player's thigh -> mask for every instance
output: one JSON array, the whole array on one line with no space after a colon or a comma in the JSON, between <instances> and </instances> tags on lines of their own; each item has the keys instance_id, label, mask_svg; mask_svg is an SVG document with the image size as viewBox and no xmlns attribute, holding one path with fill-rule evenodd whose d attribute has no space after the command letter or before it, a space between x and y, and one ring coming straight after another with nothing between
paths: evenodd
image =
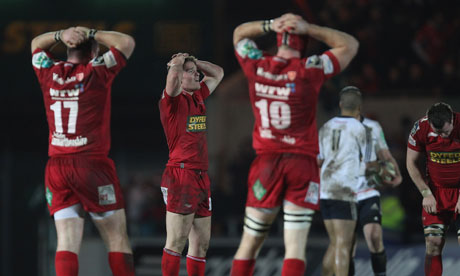
<instances>
[{"instance_id":1,"label":"player's thigh","mask_svg":"<svg viewBox=\"0 0 460 276\"><path fill-rule=\"evenodd\" d=\"M320 184L319 169L315 158L308 156L296 154L288 154L290 155L285 155L282 161L285 186L285 194L284 199L297 205L298 206L315 210L319 210L319 200Z\"/></svg>"},{"instance_id":2,"label":"player's thigh","mask_svg":"<svg viewBox=\"0 0 460 276\"><path fill-rule=\"evenodd\" d=\"M187 237L193 224L194 219L196 215L194 213L190 214L180 214L167 211L166 214L166 229L168 238L175 239L182 239Z\"/></svg>"},{"instance_id":3,"label":"player's thigh","mask_svg":"<svg viewBox=\"0 0 460 276\"><path fill-rule=\"evenodd\" d=\"M66 208L56 211L54 215L58 243L57 250L60 251L70 251L78 254L80 247L83 235L84 223L84 212L80 204L76 204Z\"/></svg>"},{"instance_id":4,"label":"player's thigh","mask_svg":"<svg viewBox=\"0 0 460 276\"><path fill-rule=\"evenodd\" d=\"M99 232L109 251L123 252L127 253L131 253L131 248L129 242L127 231L125 209L118 209L105 212L97 213L90 213L93 222L97 228Z\"/></svg>"},{"instance_id":5,"label":"player's thigh","mask_svg":"<svg viewBox=\"0 0 460 276\"><path fill-rule=\"evenodd\" d=\"M283 217L284 223L284 239L286 250L286 258L298 258L303 259L305 256L305 250L306 246L313 215L315 211L311 209L302 207L294 204L288 201L285 201L283 207L284 213Z\"/></svg>"},{"instance_id":6,"label":"player's thigh","mask_svg":"<svg viewBox=\"0 0 460 276\"><path fill-rule=\"evenodd\" d=\"M189 247L188 254L197 257L204 257L206 253L208 248L211 234L211 216L203 217L195 216L190 230L189 237Z\"/></svg>"},{"instance_id":7,"label":"player's thigh","mask_svg":"<svg viewBox=\"0 0 460 276\"><path fill-rule=\"evenodd\" d=\"M356 220L336 219L332 219L332 223L336 237L336 244L338 245L342 245L351 246L353 242L353 236L355 232Z\"/></svg>"}]
</instances>

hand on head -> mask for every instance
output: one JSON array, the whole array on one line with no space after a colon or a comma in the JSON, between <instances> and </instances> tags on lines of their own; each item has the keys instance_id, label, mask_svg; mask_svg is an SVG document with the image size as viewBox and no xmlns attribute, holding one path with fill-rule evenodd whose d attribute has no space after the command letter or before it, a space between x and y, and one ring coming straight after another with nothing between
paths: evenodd
<instances>
[{"instance_id":1,"label":"hand on head","mask_svg":"<svg viewBox=\"0 0 460 276\"><path fill-rule=\"evenodd\" d=\"M172 55L171 59L167 64L168 67L174 66L175 65L184 64L185 59L191 56L187 53L177 53L173 55Z\"/></svg>"},{"instance_id":2,"label":"hand on head","mask_svg":"<svg viewBox=\"0 0 460 276\"><path fill-rule=\"evenodd\" d=\"M87 40L87 36L85 32L81 28L83 27L70 27L70 28L63 30L60 36L61 36L61 40L67 47L71 48L75 48L86 41Z\"/></svg>"},{"instance_id":3,"label":"hand on head","mask_svg":"<svg viewBox=\"0 0 460 276\"><path fill-rule=\"evenodd\" d=\"M305 34L308 27L308 24L301 16L290 13L287 13L278 18L274 19L272 26L273 31L280 33L281 32L288 32L294 34Z\"/></svg>"}]
</instances>

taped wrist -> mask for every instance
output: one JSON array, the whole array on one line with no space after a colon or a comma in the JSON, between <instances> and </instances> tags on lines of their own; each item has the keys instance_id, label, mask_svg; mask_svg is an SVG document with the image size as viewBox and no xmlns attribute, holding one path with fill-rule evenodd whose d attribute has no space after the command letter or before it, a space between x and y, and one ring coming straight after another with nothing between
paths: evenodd
<instances>
[{"instance_id":1,"label":"taped wrist","mask_svg":"<svg viewBox=\"0 0 460 276\"><path fill-rule=\"evenodd\" d=\"M96 34L98 30L96 29L90 29L88 33L88 39L94 39Z\"/></svg>"},{"instance_id":2,"label":"taped wrist","mask_svg":"<svg viewBox=\"0 0 460 276\"><path fill-rule=\"evenodd\" d=\"M271 24L272 24L274 20L273 19L271 20L264 20L262 23L262 28L265 33L267 33L271 31L272 31Z\"/></svg>"},{"instance_id":3,"label":"taped wrist","mask_svg":"<svg viewBox=\"0 0 460 276\"><path fill-rule=\"evenodd\" d=\"M430 189L429 188L427 189L423 189L421 192L421 193L423 197L428 197L426 196L432 195L432 193Z\"/></svg>"},{"instance_id":4,"label":"taped wrist","mask_svg":"<svg viewBox=\"0 0 460 276\"><path fill-rule=\"evenodd\" d=\"M58 30L60 31L56 31L54 34L54 38L56 42L60 42L61 40L61 35L63 31L64 30Z\"/></svg>"}]
</instances>

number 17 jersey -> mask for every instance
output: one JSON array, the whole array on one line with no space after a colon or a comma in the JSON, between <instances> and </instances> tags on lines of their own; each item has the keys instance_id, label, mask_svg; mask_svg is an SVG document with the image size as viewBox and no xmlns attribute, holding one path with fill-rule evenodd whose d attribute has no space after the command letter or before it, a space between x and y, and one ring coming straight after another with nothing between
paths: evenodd
<instances>
[{"instance_id":1,"label":"number 17 jersey","mask_svg":"<svg viewBox=\"0 0 460 276\"><path fill-rule=\"evenodd\" d=\"M76 64L68 62L54 60L49 52L39 49L33 51L32 64L39 81L43 94L49 130L49 145L48 156L54 156L72 154L97 155L108 155L110 147L110 133L111 85L115 77L126 64L126 58L113 46L109 51L85 64Z\"/></svg>"},{"instance_id":2,"label":"number 17 jersey","mask_svg":"<svg viewBox=\"0 0 460 276\"><path fill-rule=\"evenodd\" d=\"M243 39L237 45L235 51L236 56L248 80L250 97L255 123L253 133L253 146L257 154L270 153L294 153L307 155L315 158L319 152L318 145L318 135L316 123L316 115L318 95L324 81L340 72L340 68L337 58L329 51L319 56L315 55L305 58L297 58L285 59L267 54L258 49L254 41L247 39Z\"/></svg>"}]
</instances>

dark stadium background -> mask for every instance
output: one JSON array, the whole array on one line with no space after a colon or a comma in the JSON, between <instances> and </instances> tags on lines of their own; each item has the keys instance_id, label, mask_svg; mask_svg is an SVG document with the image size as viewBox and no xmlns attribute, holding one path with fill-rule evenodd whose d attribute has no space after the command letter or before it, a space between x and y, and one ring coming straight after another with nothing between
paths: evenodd
<instances>
[{"instance_id":1,"label":"dark stadium background","mask_svg":"<svg viewBox=\"0 0 460 276\"><path fill-rule=\"evenodd\" d=\"M31 65L30 42L35 35L76 25L126 32L136 38L137 46L128 65L114 82L112 94L112 148L110 156L115 161L125 194L131 239L134 246L138 275L157 275L164 237L164 209L159 183L168 152L160 122L157 104L165 83L165 65L171 55L179 51L186 51L222 66L226 75L222 84L207 102L209 122L208 140L213 199L213 231L209 255L207 275L225 275L239 239L245 195L247 170L254 156L250 142L252 119L244 80L233 54L232 31L239 24L245 21L274 18L286 12L295 12L315 23L339 29L354 35L360 42L359 53L348 69L323 87L318 115L318 126L337 113L337 91L345 85L356 85L365 92L365 114L379 120L383 126L390 149L398 160L404 177L402 185L395 190L383 190L385 242L389 256L389 271L397 275L420 275L423 264L423 239L420 219L421 197L408 177L405 165L406 139L414 121L424 115L424 111L434 102L446 101L460 112L460 5L459 1L411 0L392 1L376 0L318 0L274 1L210 0L192 1L170 0L75 0L70 2L53 0L0 0L0 110L1 114L0 155L0 275L51 275L56 241L52 219L48 216L43 187L48 135L42 96ZM105 254L92 224L87 220L84 243L80 257L81 275L108 275ZM257 275L273 275L280 263L282 254L282 221L277 221L272 230L272 237L264 248ZM317 267L328 242L320 217L317 213L311 230L308 254L307 275L318 275ZM460 268L460 251L455 246L455 235L451 231L445 255L445 275L454 275ZM357 253L358 275L366 275L369 268L365 246L361 239ZM273 49L274 34L258 40L262 48ZM325 46L311 41L307 53L321 53ZM411 263L415 270L407 272ZM407 265L398 264L407 259ZM62 48L59 56L65 56Z\"/></svg>"}]
</instances>

